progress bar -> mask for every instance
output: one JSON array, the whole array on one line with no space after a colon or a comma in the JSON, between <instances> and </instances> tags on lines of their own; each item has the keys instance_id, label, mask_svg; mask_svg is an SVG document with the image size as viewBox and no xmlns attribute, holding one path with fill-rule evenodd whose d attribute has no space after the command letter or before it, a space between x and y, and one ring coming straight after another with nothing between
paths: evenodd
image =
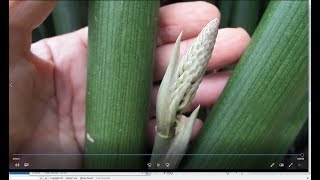
<instances>
[{"instance_id":1,"label":"progress bar","mask_svg":"<svg viewBox=\"0 0 320 180\"><path fill-rule=\"evenodd\" d=\"M12 154L15 156L299 156L304 157L304 153L299 153L301 154Z\"/></svg>"}]
</instances>

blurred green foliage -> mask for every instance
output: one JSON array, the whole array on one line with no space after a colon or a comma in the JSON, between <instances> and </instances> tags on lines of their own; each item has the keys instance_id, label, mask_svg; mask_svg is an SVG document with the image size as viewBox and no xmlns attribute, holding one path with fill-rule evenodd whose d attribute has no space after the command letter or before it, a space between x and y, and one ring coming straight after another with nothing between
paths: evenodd
<instances>
[{"instance_id":1,"label":"blurred green foliage","mask_svg":"<svg viewBox=\"0 0 320 180\"><path fill-rule=\"evenodd\" d=\"M32 32L32 43L42 39L54 36L63 34L77 30L88 25L88 1L74 0L60 0L52 12L44 22L37 28Z\"/></svg>"}]
</instances>

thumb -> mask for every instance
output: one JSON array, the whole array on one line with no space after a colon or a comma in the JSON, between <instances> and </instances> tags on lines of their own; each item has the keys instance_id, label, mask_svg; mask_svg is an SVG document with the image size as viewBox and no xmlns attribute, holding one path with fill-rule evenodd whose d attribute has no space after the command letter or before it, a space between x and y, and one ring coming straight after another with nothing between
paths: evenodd
<instances>
[{"instance_id":1,"label":"thumb","mask_svg":"<svg viewBox=\"0 0 320 180\"><path fill-rule=\"evenodd\" d=\"M27 66L24 60L29 60L36 68L40 67L45 70L49 71L47 67L52 68L48 62L42 61L31 53L30 51L32 40L32 30L39 26L49 15L53 9L57 2L56 0L46 1L37 1L15 0L10 0L9 3L9 65L11 69L9 67L10 73L17 63L24 62L24 70ZM42 72L41 68L39 72Z\"/></svg>"},{"instance_id":2,"label":"thumb","mask_svg":"<svg viewBox=\"0 0 320 180\"><path fill-rule=\"evenodd\" d=\"M52 1L13 1L9 0L9 28L12 29L16 29L24 31L28 31L30 32L38 26L46 19L53 9L57 1L56 0Z\"/></svg>"},{"instance_id":3,"label":"thumb","mask_svg":"<svg viewBox=\"0 0 320 180\"><path fill-rule=\"evenodd\" d=\"M15 84L9 87L10 94L9 101L9 158L14 152L15 154L32 134L40 121L44 111L45 106L44 102L46 103L48 98L53 94L52 71L46 74L41 72L40 66L42 61L31 56L30 49L31 44L32 30L45 20L55 6L56 1L9 1L9 81ZM48 62L46 67L51 67Z\"/></svg>"},{"instance_id":4,"label":"thumb","mask_svg":"<svg viewBox=\"0 0 320 180\"><path fill-rule=\"evenodd\" d=\"M9 2L9 53L11 57L16 56L24 56L26 52L29 52L32 40L32 30L41 24L47 17L53 9L57 1L10 1ZM9 60L12 62L18 58L10 58Z\"/></svg>"}]
</instances>

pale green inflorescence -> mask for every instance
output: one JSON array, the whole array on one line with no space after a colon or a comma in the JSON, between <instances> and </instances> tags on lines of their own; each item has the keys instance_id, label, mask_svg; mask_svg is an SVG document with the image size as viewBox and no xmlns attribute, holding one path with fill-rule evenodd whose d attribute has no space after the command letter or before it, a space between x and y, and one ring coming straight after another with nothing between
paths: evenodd
<instances>
[{"instance_id":1,"label":"pale green inflorescence","mask_svg":"<svg viewBox=\"0 0 320 180\"><path fill-rule=\"evenodd\" d=\"M208 23L202 30L192 45L180 61L177 68L177 58L178 58L181 33L176 42L174 52L164 78L159 89L157 100L157 132L160 137L168 137L174 123L178 121L182 113L186 111L195 95L206 69L212 53L218 32L219 21L216 17Z\"/></svg>"},{"instance_id":2,"label":"pale green inflorescence","mask_svg":"<svg viewBox=\"0 0 320 180\"><path fill-rule=\"evenodd\" d=\"M218 31L218 26L219 24L218 19L214 19L209 22L201 32L185 55L183 57L178 68L177 79L175 83L172 97L170 109L176 109L177 112L183 113L187 109L196 93L203 76L204 75L209 61L211 57L212 52L215 42ZM177 94L183 94L182 97Z\"/></svg>"}]
</instances>

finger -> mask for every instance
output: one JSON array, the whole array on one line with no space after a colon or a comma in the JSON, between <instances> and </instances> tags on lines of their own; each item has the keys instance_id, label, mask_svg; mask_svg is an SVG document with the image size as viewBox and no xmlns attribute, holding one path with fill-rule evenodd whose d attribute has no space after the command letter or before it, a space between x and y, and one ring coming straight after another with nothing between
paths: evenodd
<instances>
[{"instance_id":1,"label":"finger","mask_svg":"<svg viewBox=\"0 0 320 180\"><path fill-rule=\"evenodd\" d=\"M156 119L154 118L149 121L148 122L148 133L147 131L148 137L148 145L151 149L152 148L154 143L155 133ZM194 128L192 132L191 141L194 140L199 133L203 125L203 122L199 119L197 119L195 123ZM188 121L188 118L184 117L182 117L181 121L184 123Z\"/></svg>"},{"instance_id":2,"label":"finger","mask_svg":"<svg viewBox=\"0 0 320 180\"><path fill-rule=\"evenodd\" d=\"M201 107L210 107L215 103L216 103L226 84L230 76L230 72L218 72L220 73L210 74L205 76L200 84L195 96L188 110L188 112L192 111L200 104ZM157 95L159 87L158 85L154 85L152 89L151 98L151 108L150 112L149 117L155 117Z\"/></svg>"},{"instance_id":3,"label":"finger","mask_svg":"<svg viewBox=\"0 0 320 180\"><path fill-rule=\"evenodd\" d=\"M227 72L220 72L215 74L213 73L206 76L203 79L189 108L188 112L192 111L200 104L202 108L203 107L211 107L217 102L225 87L228 81L231 74L230 70Z\"/></svg>"},{"instance_id":4,"label":"finger","mask_svg":"<svg viewBox=\"0 0 320 180\"><path fill-rule=\"evenodd\" d=\"M191 38L197 36L201 30L208 22L214 18L220 19L220 13L218 9L213 5L209 3L205 2L197 1L199 2L190 2L176 3L169 5L161 7L159 11L159 21L158 26L157 45L159 46L168 43L174 43L181 31L183 31L182 40Z\"/></svg>"},{"instance_id":5,"label":"finger","mask_svg":"<svg viewBox=\"0 0 320 180\"><path fill-rule=\"evenodd\" d=\"M212 54L211 58L208 65L207 70L218 69L237 62L241 56L248 45L250 40L250 36L248 34L244 29L240 28L225 28L219 30L215 45ZM157 48L156 53L155 65L154 78L155 81L159 80L163 77L169 62L174 44L168 44ZM195 39L195 38L182 41L180 45L180 58L184 55Z\"/></svg>"},{"instance_id":6,"label":"finger","mask_svg":"<svg viewBox=\"0 0 320 180\"><path fill-rule=\"evenodd\" d=\"M53 0L55 1L10 1L9 4L9 27L11 28L15 28L26 31L31 31L43 22L53 9L57 1Z\"/></svg>"},{"instance_id":7,"label":"finger","mask_svg":"<svg viewBox=\"0 0 320 180\"><path fill-rule=\"evenodd\" d=\"M74 42L73 48L74 47L81 48L81 50L86 51L87 51L87 47L88 43L87 44L88 34L88 27L85 27L80 29L73 32L68 33L49 38L47 38L40 40L36 42L31 45L31 52L38 57L46 61L53 61L52 53L56 53L59 54L61 53L55 51L61 51L61 46L66 44L65 40L67 39L68 43L73 42ZM50 52L53 51L55 52Z\"/></svg>"}]
</instances>

